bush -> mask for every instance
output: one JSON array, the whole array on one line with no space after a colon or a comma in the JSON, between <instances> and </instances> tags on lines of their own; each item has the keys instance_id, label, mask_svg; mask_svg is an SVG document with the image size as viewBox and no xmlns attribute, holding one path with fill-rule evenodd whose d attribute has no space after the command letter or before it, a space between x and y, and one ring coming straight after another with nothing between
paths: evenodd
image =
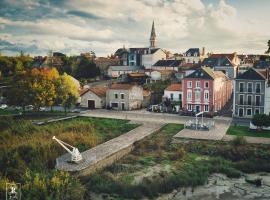
<instances>
[{"instance_id":1,"label":"bush","mask_svg":"<svg viewBox=\"0 0 270 200\"><path fill-rule=\"evenodd\" d=\"M235 137L232 141L232 145L235 146L240 146L248 144L247 143L246 139L242 136L239 136Z\"/></svg>"}]
</instances>

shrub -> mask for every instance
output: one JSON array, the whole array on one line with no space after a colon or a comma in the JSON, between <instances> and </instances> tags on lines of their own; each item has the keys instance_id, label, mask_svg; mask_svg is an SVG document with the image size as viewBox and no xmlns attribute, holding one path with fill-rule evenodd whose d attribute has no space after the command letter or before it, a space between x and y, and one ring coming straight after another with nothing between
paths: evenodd
<instances>
[{"instance_id":1,"label":"shrub","mask_svg":"<svg viewBox=\"0 0 270 200\"><path fill-rule=\"evenodd\" d=\"M242 136L239 136L235 137L232 141L232 145L235 146L240 146L248 144L247 143L246 139Z\"/></svg>"}]
</instances>

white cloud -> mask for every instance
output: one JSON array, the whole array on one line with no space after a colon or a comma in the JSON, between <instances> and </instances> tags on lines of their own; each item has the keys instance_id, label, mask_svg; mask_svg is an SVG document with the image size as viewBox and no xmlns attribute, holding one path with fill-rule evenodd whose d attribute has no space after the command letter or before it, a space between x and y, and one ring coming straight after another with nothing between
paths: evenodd
<instances>
[{"instance_id":1,"label":"white cloud","mask_svg":"<svg viewBox=\"0 0 270 200\"><path fill-rule=\"evenodd\" d=\"M254 18L252 27L249 18L245 20L239 18L237 9L228 4L225 0L221 0L217 6L209 5L205 5L199 0L176 0L172 1L156 0L102 0L91 0L91 3L87 0L76 1L68 0L60 7L53 7L54 13L59 13L59 16L28 21L9 19L6 17L0 17L0 30L11 35L8 39L11 43L18 43L26 45L35 45L41 49L52 49L66 51L72 53L87 50L93 50L103 55L111 53L124 44L127 46L147 46L149 38L151 25L153 18L155 21L158 46L177 52L181 52L190 47L199 47L206 46L208 49L222 51L232 51L236 50L243 51L250 51L251 47L248 43L252 44L253 48L258 52L263 46L263 42L267 37L267 33L259 33L259 29L265 28L265 32L269 32L270 26L266 26L267 21L258 23ZM96 19L89 17L83 17L65 14L72 10L98 17ZM32 8L41 6L32 0L29 1L25 0L20 3ZM0 33L0 39L4 36ZM13 3L18 4L18 0Z\"/></svg>"}]
</instances>

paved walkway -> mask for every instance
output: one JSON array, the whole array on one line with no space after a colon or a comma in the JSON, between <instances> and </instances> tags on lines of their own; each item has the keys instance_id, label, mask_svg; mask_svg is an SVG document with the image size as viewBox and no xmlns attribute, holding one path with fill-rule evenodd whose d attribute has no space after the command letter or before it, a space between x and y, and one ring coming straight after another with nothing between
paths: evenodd
<instances>
[{"instance_id":1,"label":"paved walkway","mask_svg":"<svg viewBox=\"0 0 270 200\"><path fill-rule=\"evenodd\" d=\"M148 122L132 130L127 133L106 142L86 151L82 152L82 156L84 161L78 164L68 162L70 159L70 154L66 154L56 159L56 169L72 172L77 172L88 168L95 165L99 162L126 148L127 148L134 144L135 142L140 140L160 129L165 123L153 123L155 122L150 123Z\"/></svg>"},{"instance_id":2,"label":"paved walkway","mask_svg":"<svg viewBox=\"0 0 270 200\"><path fill-rule=\"evenodd\" d=\"M182 130L173 137L176 138L192 139L207 140L222 140L222 138L226 135L227 129L228 129L230 125L230 121L222 123L221 122L215 123L215 127L212 128L208 131L201 131L188 129L184 129Z\"/></svg>"},{"instance_id":3,"label":"paved walkway","mask_svg":"<svg viewBox=\"0 0 270 200\"><path fill-rule=\"evenodd\" d=\"M172 123L176 123L183 124L191 119L194 119L194 117L184 116L180 116L176 114L158 113L149 112L144 110L128 111L116 111L110 110L99 109L95 110L92 110L82 114L80 115L82 116L94 117L109 118L124 119L140 121L146 122L145 121L151 122ZM223 117L217 117L219 118L214 118L215 122L226 123L231 122L231 118Z\"/></svg>"}]
</instances>

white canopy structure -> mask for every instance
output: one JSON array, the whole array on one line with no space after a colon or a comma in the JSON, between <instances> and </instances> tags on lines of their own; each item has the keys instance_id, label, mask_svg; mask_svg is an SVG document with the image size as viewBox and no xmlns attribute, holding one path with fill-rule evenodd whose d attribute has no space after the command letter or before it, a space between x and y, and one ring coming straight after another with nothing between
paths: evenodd
<instances>
[{"instance_id":1,"label":"white canopy structure","mask_svg":"<svg viewBox=\"0 0 270 200\"><path fill-rule=\"evenodd\" d=\"M78 149L78 148L72 146L58 139L57 139L54 135L52 139L55 140L65 149L71 154L71 161L77 163L81 161L82 161L82 156ZM71 149L71 150L68 148L69 146Z\"/></svg>"}]
</instances>

